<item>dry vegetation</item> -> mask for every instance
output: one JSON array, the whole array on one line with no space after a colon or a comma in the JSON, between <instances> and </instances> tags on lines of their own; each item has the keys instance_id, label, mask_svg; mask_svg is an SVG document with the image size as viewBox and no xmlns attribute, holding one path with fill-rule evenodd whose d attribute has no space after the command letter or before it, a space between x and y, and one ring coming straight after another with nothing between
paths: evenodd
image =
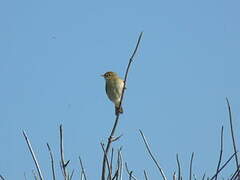
<instances>
[{"instance_id":1,"label":"dry vegetation","mask_svg":"<svg viewBox=\"0 0 240 180\"><path fill-rule=\"evenodd\" d=\"M103 142L101 145L103 153L102 168L101 180L123 180L123 174L126 173L129 179L137 179L133 173L133 171L129 170L126 162L123 162L122 153L122 149L117 149L116 153L114 153L114 148L111 147L114 142L118 140L122 136L115 137L115 132L118 125L120 115L121 114L117 113L115 119L111 132L107 140L106 147ZM231 129L231 133L233 149L233 153L226 162L222 162L223 148L223 134L224 128L222 125L221 132L221 141L219 153L219 158L218 162L216 166L216 172L210 177L208 177L204 174L201 179L204 180L218 180L219 175L222 171L229 163L235 159L236 168L232 170L234 171L225 179L234 180L240 180L240 168L238 160L238 154L236 145L235 141L233 124L232 119L231 107L228 99L226 99L228 108L229 117L229 121ZM84 180L88 180L81 158L79 156L79 161L80 163L79 168L81 172L80 176L74 175L74 171L68 172L68 165L70 161L66 161L64 157L63 130L63 128L61 124L59 129L60 139L60 161L61 173L64 180L71 180L75 176L76 179ZM27 146L34 162L37 174L33 170L33 178L36 180L38 179L43 180L44 178L42 174L41 169L38 162L32 147L29 138L23 130L23 135L27 144ZM143 132L139 130L141 136L146 147L148 153L156 167L159 172L159 179L167 180L166 176L164 172L159 163L154 156L145 137ZM192 153L189 168L189 177L182 177L181 169L181 165L179 161L178 155L176 156L178 171L172 175L173 180L180 180L188 178L190 179L188 180L197 179L192 171L192 166L194 157L194 153ZM127 83L127 79L129 70L139 46L143 33L140 33L137 43L132 55L129 60L126 71L124 81L125 82L119 107L121 106L122 100L124 97L125 87ZM55 166L55 162L53 158L53 154L51 150L50 146L47 142L47 147L49 152L51 165L52 179L55 180L56 178ZM146 180L149 179L146 171L144 169L142 177ZM4 180L5 179L0 173L0 179ZM116 162L113 162L113 159L116 159Z\"/></svg>"}]
</instances>

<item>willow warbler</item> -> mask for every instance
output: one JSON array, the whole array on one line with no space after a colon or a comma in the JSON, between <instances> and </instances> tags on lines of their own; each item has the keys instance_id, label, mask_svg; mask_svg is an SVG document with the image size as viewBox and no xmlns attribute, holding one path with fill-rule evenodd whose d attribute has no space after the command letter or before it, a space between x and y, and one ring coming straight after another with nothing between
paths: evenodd
<instances>
[{"instance_id":1,"label":"willow warbler","mask_svg":"<svg viewBox=\"0 0 240 180\"><path fill-rule=\"evenodd\" d=\"M124 81L119 77L118 77L117 73L113 72L107 72L103 75L101 75L105 78L106 82L106 86L105 87L106 93L108 97L115 105L115 114L117 115L119 113L123 113L123 111L122 107L119 107L121 98L122 91L124 86Z\"/></svg>"}]
</instances>

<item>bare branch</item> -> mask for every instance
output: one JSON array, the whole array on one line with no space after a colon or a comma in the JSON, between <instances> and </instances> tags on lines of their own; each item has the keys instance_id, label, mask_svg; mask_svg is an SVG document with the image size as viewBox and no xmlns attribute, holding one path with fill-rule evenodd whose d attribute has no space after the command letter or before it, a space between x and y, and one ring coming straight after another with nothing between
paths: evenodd
<instances>
[{"instance_id":1,"label":"bare branch","mask_svg":"<svg viewBox=\"0 0 240 180\"><path fill-rule=\"evenodd\" d=\"M132 170L129 175L129 180L133 179L132 178L132 172L133 174Z\"/></svg>"},{"instance_id":2,"label":"bare branch","mask_svg":"<svg viewBox=\"0 0 240 180\"><path fill-rule=\"evenodd\" d=\"M202 180L205 180L206 173L205 172L202 178Z\"/></svg>"},{"instance_id":3,"label":"bare branch","mask_svg":"<svg viewBox=\"0 0 240 180\"><path fill-rule=\"evenodd\" d=\"M38 163L37 159L33 150L30 142L24 130L23 132L22 130L23 134L23 135L25 139L28 146L30 152L34 161L35 165L37 169L40 180L43 180L43 178L40 167Z\"/></svg>"},{"instance_id":4,"label":"bare branch","mask_svg":"<svg viewBox=\"0 0 240 180\"><path fill-rule=\"evenodd\" d=\"M173 179L174 180L176 180L176 172L174 170Z\"/></svg>"},{"instance_id":5,"label":"bare branch","mask_svg":"<svg viewBox=\"0 0 240 180\"><path fill-rule=\"evenodd\" d=\"M82 161L79 155L79 159L81 168L81 175L83 175L84 179L85 180L87 180L86 175ZM82 179L82 178L81 177L81 179Z\"/></svg>"},{"instance_id":6,"label":"bare branch","mask_svg":"<svg viewBox=\"0 0 240 180\"><path fill-rule=\"evenodd\" d=\"M194 180L197 180L196 176L197 175L193 174Z\"/></svg>"},{"instance_id":7,"label":"bare branch","mask_svg":"<svg viewBox=\"0 0 240 180\"><path fill-rule=\"evenodd\" d=\"M178 180L181 180L181 168L178 156L178 153L176 156L178 168Z\"/></svg>"},{"instance_id":8,"label":"bare branch","mask_svg":"<svg viewBox=\"0 0 240 180\"><path fill-rule=\"evenodd\" d=\"M148 180L147 174L145 170L144 169L144 174L145 180Z\"/></svg>"},{"instance_id":9,"label":"bare branch","mask_svg":"<svg viewBox=\"0 0 240 180\"><path fill-rule=\"evenodd\" d=\"M217 180L218 175L217 171L218 173L221 164L223 149L223 127L222 125L221 132L221 139L220 143L221 141L220 148L220 152L219 159L217 167L215 180Z\"/></svg>"},{"instance_id":10,"label":"bare branch","mask_svg":"<svg viewBox=\"0 0 240 180\"><path fill-rule=\"evenodd\" d=\"M226 98L228 109L230 124L231 130L231 134L233 145L233 147L235 155L236 168L238 169L239 166L238 161L237 152L236 154L237 150L234 136L233 124L232 121L232 117L231 108L228 98Z\"/></svg>"},{"instance_id":11,"label":"bare branch","mask_svg":"<svg viewBox=\"0 0 240 180\"><path fill-rule=\"evenodd\" d=\"M189 180L193 179L192 178L192 165L194 154L194 152L193 152L191 157L190 164L190 169Z\"/></svg>"},{"instance_id":12,"label":"bare branch","mask_svg":"<svg viewBox=\"0 0 240 180\"><path fill-rule=\"evenodd\" d=\"M51 161L52 177L53 179L54 180L56 179L55 174L54 161L52 152L49 144L47 143L48 150L50 155Z\"/></svg>"},{"instance_id":13,"label":"bare branch","mask_svg":"<svg viewBox=\"0 0 240 180\"><path fill-rule=\"evenodd\" d=\"M230 179L231 180L235 179L239 176L237 176L239 172L239 169L237 169L233 174Z\"/></svg>"},{"instance_id":14,"label":"bare branch","mask_svg":"<svg viewBox=\"0 0 240 180\"><path fill-rule=\"evenodd\" d=\"M104 144L102 143L100 143L104 154L104 158L106 158L107 165L109 172L108 178L109 177L111 180L112 173L112 169L111 169L109 161L107 156L106 151L104 148Z\"/></svg>"},{"instance_id":15,"label":"bare branch","mask_svg":"<svg viewBox=\"0 0 240 180\"><path fill-rule=\"evenodd\" d=\"M123 101L124 94L126 87L127 80L128 74L130 67L131 64L139 46L143 32L141 32L138 39L137 44L131 57L130 57L128 65L126 71L124 81L124 86L122 90L121 99L119 105L118 109L119 108L120 108L122 104L122 99ZM120 116L119 112L117 112L115 121L109 137L108 140L108 141L105 152L106 154L106 158L107 156L112 142L113 142L112 140L114 136L116 130L117 124L118 126L119 114ZM106 163L106 159L104 155L102 167L102 175L101 179L104 180L105 180Z\"/></svg>"},{"instance_id":16,"label":"bare branch","mask_svg":"<svg viewBox=\"0 0 240 180\"><path fill-rule=\"evenodd\" d=\"M232 156L231 154L231 157L225 162L221 168L219 168L218 172L211 178L209 179L212 180L216 177L216 175L220 173L231 160L234 156L235 158L235 152ZM236 153L237 153L237 152L236 151Z\"/></svg>"},{"instance_id":17,"label":"bare branch","mask_svg":"<svg viewBox=\"0 0 240 180\"><path fill-rule=\"evenodd\" d=\"M114 150L114 148L112 148L110 160L110 167L112 170L113 164L112 166L113 162Z\"/></svg>"},{"instance_id":18,"label":"bare branch","mask_svg":"<svg viewBox=\"0 0 240 180\"><path fill-rule=\"evenodd\" d=\"M0 178L1 180L5 180L5 179L0 173Z\"/></svg>"},{"instance_id":19,"label":"bare branch","mask_svg":"<svg viewBox=\"0 0 240 180\"><path fill-rule=\"evenodd\" d=\"M148 152L149 153L151 157L158 169L163 179L166 180L166 177L164 173L156 159L153 155L151 151L147 141L142 131L140 130L139 130L143 140Z\"/></svg>"},{"instance_id":20,"label":"bare branch","mask_svg":"<svg viewBox=\"0 0 240 180\"><path fill-rule=\"evenodd\" d=\"M120 180L122 180L122 176L123 166L123 160L121 151L121 147L119 151L120 163L119 174Z\"/></svg>"},{"instance_id":21,"label":"bare branch","mask_svg":"<svg viewBox=\"0 0 240 180\"><path fill-rule=\"evenodd\" d=\"M27 180L26 173L24 171L24 180Z\"/></svg>"},{"instance_id":22,"label":"bare branch","mask_svg":"<svg viewBox=\"0 0 240 180\"><path fill-rule=\"evenodd\" d=\"M132 171L129 171L126 161L125 163L125 167L128 174L132 179L137 180L137 178L132 175Z\"/></svg>"},{"instance_id":23,"label":"bare branch","mask_svg":"<svg viewBox=\"0 0 240 180\"><path fill-rule=\"evenodd\" d=\"M32 173L33 175L35 180L38 180L37 174L36 176L34 169L33 171L32 169Z\"/></svg>"},{"instance_id":24,"label":"bare branch","mask_svg":"<svg viewBox=\"0 0 240 180\"><path fill-rule=\"evenodd\" d=\"M72 179L74 173L74 169L73 169L71 174L69 180L73 180Z\"/></svg>"},{"instance_id":25,"label":"bare branch","mask_svg":"<svg viewBox=\"0 0 240 180\"><path fill-rule=\"evenodd\" d=\"M60 126L60 149L61 159L61 163L60 163L62 168L64 179L65 180L69 179L68 178L68 176L67 169L66 169L68 164L70 161L69 159L65 164L64 156L64 152L63 137L63 129L61 124Z\"/></svg>"}]
</instances>

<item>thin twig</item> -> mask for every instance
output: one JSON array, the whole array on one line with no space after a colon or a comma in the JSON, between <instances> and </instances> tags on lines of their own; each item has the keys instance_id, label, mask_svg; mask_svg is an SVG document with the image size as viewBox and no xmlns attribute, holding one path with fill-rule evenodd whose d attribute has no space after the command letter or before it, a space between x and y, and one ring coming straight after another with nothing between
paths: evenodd
<instances>
[{"instance_id":1,"label":"thin twig","mask_svg":"<svg viewBox=\"0 0 240 180\"><path fill-rule=\"evenodd\" d=\"M146 171L144 169L144 174L145 180L148 180L148 177Z\"/></svg>"},{"instance_id":2,"label":"thin twig","mask_svg":"<svg viewBox=\"0 0 240 180\"><path fill-rule=\"evenodd\" d=\"M23 135L25 139L28 146L30 152L34 161L35 165L37 169L40 180L43 180L43 178L40 167L34 152L32 148L31 144L24 130L23 132L22 130L23 134Z\"/></svg>"},{"instance_id":3,"label":"thin twig","mask_svg":"<svg viewBox=\"0 0 240 180\"><path fill-rule=\"evenodd\" d=\"M74 173L74 169L73 169L69 179L72 180L73 175Z\"/></svg>"},{"instance_id":4,"label":"thin twig","mask_svg":"<svg viewBox=\"0 0 240 180\"><path fill-rule=\"evenodd\" d=\"M206 173L205 172L202 178L202 180L205 180Z\"/></svg>"},{"instance_id":5,"label":"thin twig","mask_svg":"<svg viewBox=\"0 0 240 180\"><path fill-rule=\"evenodd\" d=\"M112 170L113 164L112 166L113 162L114 150L114 148L112 148L110 160L110 167Z\"/></svg>"},{"instance_id":6,"label":"thin twig","mask_svg":"<svg viewBox=\"0 0 240 180\"><path fill-rule=\"evenodd\" d=\"M239 178L240 168L240 166L233 174L230 179L230 180L234 180L232 179L237 180L235 179L239 180L240 176Z\"/></svg>"},{"instance_id":7,"label":"thin twig","mask_svg":"<svg viewBox=\"0 0 240 180\"><path fill-rule=\"evenodd\" d=\"M53 154L51 150L50 145L47 143L48 150L50 155L51 161L52 177L53 179L54 180L56 179L55 175L55 171L54 164Z\"/></svg>"},{"instance_id":8,"label":"thin twig","mask_svg":"<svg viewBox=\"0 0 240 180\"><path fill-rule=\"evenodd\" d=\"M65 164L64 156L64 152L63 137L63 129L61 124L60 126L60 147L61 161L61 165L63 173L64 179L65 180L67 180L68 176L67 170L66 168L68 164L70 161L67 161Z\"/></svg>"},{"instance_id":9,"label":"thin twig","mask_svg":"<svg viewBox=\"0 0 240 180\"><path fill-rule=\"evenodd\" d=\"M216 175L220 173L231 160L234 156L235 158L235 154L237 153L237 152L232 155L231 156L222 166L223 167L219 168L218 172L211 178L209 179L212 180L216 177Z\"/></svg>"},{"instance_id":10,"label":"thin twig","mask_svg":"<svg viewBox=\"0 0 240 180\"><path fill-rule=\"evenodd\" d=\"M120 171L121 164L120 155L119 151L121 150L118 150L117 157L117 165L114 176L112 179L113 179L117 178L115 179L118 180L119 175ZM112 155L111 158L112 160ZM113 156L113 153L112 154Z\"/></svg>"},{"instance_id":11,"label":"thin twig","mask_svg":"<svg viewBox=\"0 0 240 180\"><path fill-rule=\"evenodd\" d=\"M119 151L120 163L120 169L119 174L120 180L122 180L122 176L123 166L123 160L121 151L121 147Z\"/></svg>"},{"instance_id":12,"label":"thin twig","mask_svg":"<svg viewBox=\"0 0 240 180\"><path fill-rule=\"evenodd\" d=\"M176 172L174 170L173 179L174 180L176 180Z\"/></svg>"},{"instance_id":13,"label":"thin twig","mask_svg":"<svg viewBox=\"0 0 240 180\"><path fill-rule=\"evenodd\" d=\"M104 148L104 144L102 143L100 143L104 154L105 159L106 157L107 168L108 166L109 174L108 176L111 180L112 172L109 161L107 156L106 151Z\"/></svg>"},{"instance_id":14,"label":"thin twig","mask_svg":"<svg viewBox=\"0 0 240 180\"><path fill-rule=\"evenodd\" d=\"M131 175L131 179L132 178L135 180L137 180L137 178L132 175L134 174L131 174L132 171L129 171L127 163L125 161L125 167L128 174L130 177L130 173Z\"/></svg>"},{"instance_id":15,"label":"thin twig","mask_svg":"<svg viewBox=\"0 0 240 180\"><path fill-rule=\"evenodd\" d=\"M231 107L229 102L228 98L226 98L228 109L230 124L231 130L231 134L233 146L234 151L235 155L235 159L237 170L239 166L238 161L238 157L236 151L237 153L236 143L235 142L234 133L232 119Z\"/></svg>"},{"instance_id":16,"label":"thin twig","mask_svg":"<svg viewBox=\"0 0 240 180\"><path fill-rule=\"evenodd\" d=\"M35 170L32 170L32 174L33 174L35 180L38 180L37 176L34 171Z\"/></svg>"},{"instance_id":17,"label":"thin twig","mask_svg":"<svg viewBox=\"0 0 240 180\"><path fill-rule=\"evenodd\" d=\"M129 175L129 180L133 179L132 178L132 175L133 171L131 171Z\"/></svg>"},{"instance_id":18,"label":"thin twig","mask_svg":"<svg viewBox=\"0 0 240 180\"><path fill-rule=\"evenodd\" d=\"M83 180L84 176L83 178L83 172L81 170L80 176L80 180Z\"/></svg>"},{"instance_id":19,"label":"thin twig","mask_svg":"<svg viewBox=\"0 0 240 180\"><path fill-rule=\"evenodd\" d=\"M178 168L178 180L181 180L181 168L178 156L178 153L176 156Z\"/></svg>"},{"instance_id":20,"label":"thin twig","mask_svg":"<svg viewBox=\"0 0 240 180\"><path fill-rule=\"evenodd\" d=\"M149 153L151 157L158 169L163 179L166 180L166 177L164 173L156 159L153 155L151 151L147 141L142 131L140 130L139 130L143 140L148 152Z\"/></svg>"},{"instance_id":21,"label":"thin twig","mask_svg":"<svg viewBox=\"0 0 240 180\"><path fill-rule=\"evenodd\" d=\"M5 179L0 173L0 176L1 180L5 180Z\"/></svg>"},{"instance_id":22,"label":"thin twig","mask_svg":"<svg viewBox=\"0 0 240 180\"><path fill-rule=\"evenodd\" d=\"M24 180L27 180L26 173L24 171Z\"/></svg>"},{"instance_id":23,"label":"thin twig","mask_svg":"<svg viewBox=\"0 0 240 180\"><path fill-rule=\"evenodd\" d=\"M239 173L239 169L237 169L233 174L230 179L231 180L232 180L237 178L238 171Z\"/></svg>"},{"instance_id":24,"label":"thin twig","mask_svg":"<svg viewBox=\"0 0 240 180\"><path fill-rule=\"evenodd\" d=\"M197 175L193 174L194 180L197 180L196 176Z\"/></svg>"},{"instance_id":25,"label":"thin twig","mask_svg":"<svg viewBox=\"0 0 240 180\"><path fill-rule=\"evenodd\" d=\"M143 32L141 32L138 39L136 46L131 57L130 57L128 65L126 71L124 81L124 86L122 90L121 99L120 98L119 108L121 107L123 98L124 96L124 94L126 87L127 80L128 74L130 67L130 66L133 61L135 55L139 46L140 42ZM112 139L115 133L117 125L118 125L119 115L120 115L119 112L117 112L115 121L109 137L108 140L108 141L105 152L106 152L106 157L107 157L112 141ZM106 163L106 159L104 155L102 167L102 174L101 179L104 180L105 180Z\"/></svg>"},{"instance_id":26,"label":"thin twig","mask_svg":"<svg viewBox=\"0 0 240 180\"><path fill-rule=\"evenodd\" d=\"M221 139L220 143L221 141L220 148L220 152L219 159L217 167L215 180L217 180L218 175L217 171L218 173L221 164L223 149L223 131L224 129L222 125L221 132Z\"/></svg>"},{"instance_id":27,"label":"thin twig","mask_svg":"<svg viewBox=\"0 0 240 180\"><path fill-rule=\"evenodd\" d=\"M87 180L86 175L82 161L79 155L79 159L81 168L81 174L83 175L84 179L85 180ZM82 179L82 178L81 177L81 179Z\"/></svg>"},{"instance_id":28,"label":"thin twig","mask_svg":"<svg viewBox=\"0 0 240 180\"><path fill-rule=\"evenodd\" d=\"M190 169L189 180L193 179L192 178L192 166L194 154L194 152L193 152L191 157L190 164Z\"/></svg>"}]
</instances>

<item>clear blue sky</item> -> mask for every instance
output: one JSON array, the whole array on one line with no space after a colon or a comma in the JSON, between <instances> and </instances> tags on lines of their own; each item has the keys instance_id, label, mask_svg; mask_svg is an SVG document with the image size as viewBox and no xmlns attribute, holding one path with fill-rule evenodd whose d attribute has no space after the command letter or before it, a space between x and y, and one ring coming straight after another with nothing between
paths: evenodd
<instances>
[{"instance_id":1,"label":"clear blue sky","mask_svg":"<svg viewBox=\"0 0 240 180\"><path fill-rule=\"evenodd\" d=\"M65 157L71 160L69 167L76 170L76 176L79 169L78 156L81 155L88 175L92 180L100 177L102 154L100 142L106 142L114 120L114 111L112 103L106 98L104 80L100 75L109 70L118 72L123 77L128 60L135 46L139 33L145 31L140 47L130 71L126 94L123 105L125 112L120 118L120 126L116 133L124 135L120 141L114 144L115 147L123 146L123 156L137 177L143 178L143 169L147 170L151 178L156 179L158 173L147 153L137 129L142 129L149 141L152 149L168 178L177 169L175 156L178 152L184 171L184 177L188 177L188 169L191 153L195 152L193 171L199 178L206 172L210 177L215 171L219 154L221 125L224 125L224 161L232 154L232 150L225 97L228 96L232 104L236 138L240 139L240 95L239 72L240 18L239 1L208 0L196 1L185 0L179 1L111 1L43 0L39 1L21 0L9 0L1 3L0 10L0 50L0 97L0 138L1 142L0 155L0 173L8 179L24 179L24 171L29 179L33 179L31 172L34 166L21 131L26 130L39 161L46 179L50 179L50 163L46 143L49 142L54 152L58 167L59 153L59 125L63 123L65 142ZM226 179L235 167L233 162L222 174Z\"/></svg>"}]
</instances>

